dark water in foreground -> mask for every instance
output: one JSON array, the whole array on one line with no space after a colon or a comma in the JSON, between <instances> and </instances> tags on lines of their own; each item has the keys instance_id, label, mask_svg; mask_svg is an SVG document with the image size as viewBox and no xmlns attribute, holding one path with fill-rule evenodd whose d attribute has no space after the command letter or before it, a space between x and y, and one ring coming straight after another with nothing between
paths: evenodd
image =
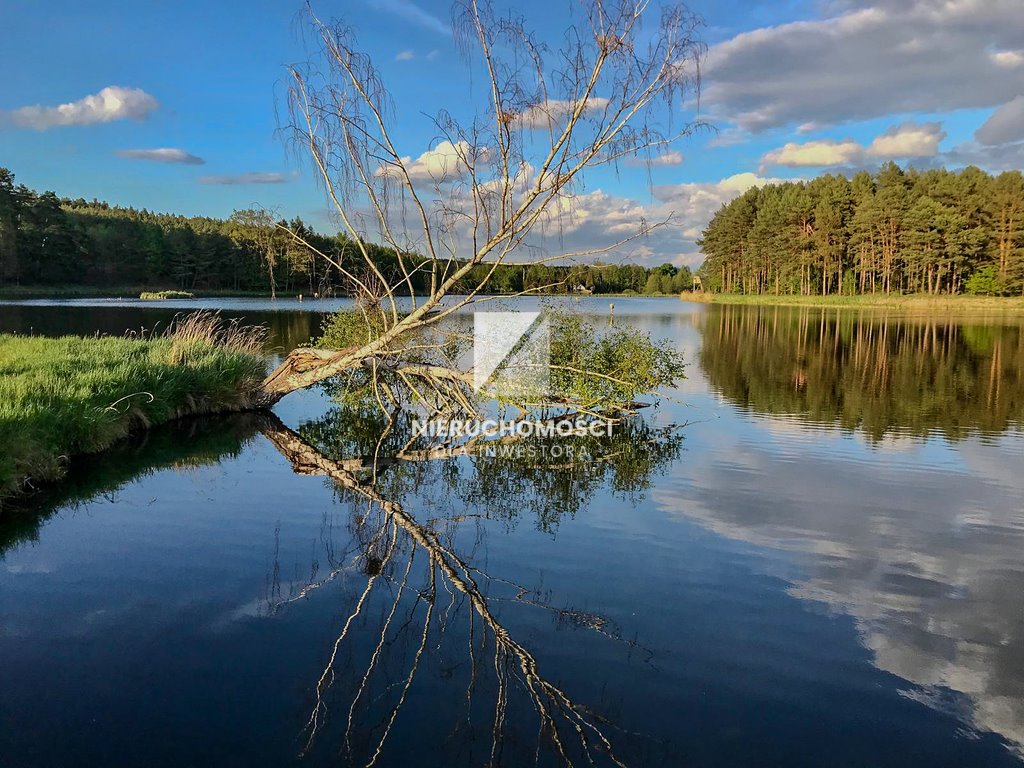
<instances>
[{"instance_id":1,"label":"dark water in foreground","mask_svg":"<svg viewBox=\"0 0 1024 768\"><path fill-rule=\"evenodd\" d=\"M503 765L619 764L707 766L1015 766L1024 760L1024 327L1016 320L929 321L882 314L697 306L669 300L616 300L616 318L674 340L687 357L689 377L671 399L612 444L597 446L605 459L587 467L475 456L399 462L350 484L294 471L302 457L288 435L325 457L365 455L380 433L370 417L339 413L321 393L297 393L279 404L280 425L244 416L179 423L77 464L66 482L34 500L32 510L0 520L0 766ZM0 306L0 331L60 333L122 332L167 321L175 308L75 302ZM271 346L285 350L319 332L316 306L223 301L224 311L272 326ZM594 298L573 305L604 318L608 303ZM656 429L683 421L684 429L664 436Z\"/></svg>"}]
</instances>

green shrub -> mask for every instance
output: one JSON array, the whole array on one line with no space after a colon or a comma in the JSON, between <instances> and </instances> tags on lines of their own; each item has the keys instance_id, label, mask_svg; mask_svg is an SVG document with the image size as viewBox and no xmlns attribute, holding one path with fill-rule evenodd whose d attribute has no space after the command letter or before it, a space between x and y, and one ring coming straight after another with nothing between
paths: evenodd
<instances>
[{"instance_id":1,"label":"green shrub","mask_svg":"<svg viewBox=\"0 0 1024 768\"><path fill-rule=\"evenodd\" d=\"M1001 296L1007 294L1007 286L999 279L997 269L993 264L979 269L966 281L965 288L967 293L986 296Z\"/></svg>"},{"instance_id":2,"label":"green shrub","mask_svg":"<svg viewBox=\"0 0 1024 768\"><path fill-rule=\"evenodd\" d=\"M652 340L649 334L630 326L599 328L574 313L554 311L550 313L551 388L555 394L586 406L610 407L627 406L638 397L652 393L661 388L674 386L684 375L684 364L681 356L670 343Z\"/></svg>"}]
</instances>

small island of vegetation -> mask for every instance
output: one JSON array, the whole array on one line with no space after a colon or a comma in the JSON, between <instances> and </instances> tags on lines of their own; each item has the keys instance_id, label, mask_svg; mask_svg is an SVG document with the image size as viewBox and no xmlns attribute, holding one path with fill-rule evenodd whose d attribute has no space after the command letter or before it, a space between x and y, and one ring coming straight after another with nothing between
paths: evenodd
<instances>
[{"instance_id":1,"label":"small island of vegetation","mask_svg":"<svg viewBox=\"0 0 1024 768\"><path fill-rule=\"evenodd\" d=\"M141 292L139 296L140 300L157 300L180 299L190 299L195 298L194 294L186 291L168 290L153 292L145 291Z\"/></svg>"}]
</instances>

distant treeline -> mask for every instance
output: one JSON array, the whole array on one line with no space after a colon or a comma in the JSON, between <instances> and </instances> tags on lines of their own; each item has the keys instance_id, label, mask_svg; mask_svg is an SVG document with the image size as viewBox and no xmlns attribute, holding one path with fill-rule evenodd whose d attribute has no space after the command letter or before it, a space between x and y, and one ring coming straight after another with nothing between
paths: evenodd
<instances>
[{"instance_id":1,"label":"distant treeline","mask_svg":"<svg viewBox=\"0 0 1024 768\"><path fill-rule=\"evenodd\" d=\"M873 175L863 171L850 178L829 174L807 182L791 182L752 189L721 208L705 230L701 245L706 258L699 273L706 290L753 294L958 293L989 295L1019 295L1024 293L1024 178L1019 171L1006 172L994 177L973 166L960 171L903 169L889 162Z\"/></svg>"},{"instance_id":2,"label":"distant treeline","mask_svg":"<svg viewBox=\"0 0 1024 768\"><path fill-rule=\"evenodd\" d=\"M354 263L358 243L341 234L324 236L298 219L276 222L263 211L238 210L228 219L189 217L112 206L104 202L59 198L52 192L38 193L15 183L12 172L0 167L0 286L32 286L145 287L151 289L203 290L330 295L347 293L347 284L338 270L276 225L281 224L300 234L306 243L340 263ZM510 293L543 288L543 292L644 293L674 293L692 287L690 270L666 264L651 270L636 265L602 264L566 266L508 264L497 268L487 288L490 293ZM395 282L402 276L395 251L373 243L364 243L381 272ZM412 277L415 290L426 293L430 275L422 270ZM462 288L477 284L491 266L477 267ZM420 257L406 254L412 263Z\"/></svg>"}]
</instances>

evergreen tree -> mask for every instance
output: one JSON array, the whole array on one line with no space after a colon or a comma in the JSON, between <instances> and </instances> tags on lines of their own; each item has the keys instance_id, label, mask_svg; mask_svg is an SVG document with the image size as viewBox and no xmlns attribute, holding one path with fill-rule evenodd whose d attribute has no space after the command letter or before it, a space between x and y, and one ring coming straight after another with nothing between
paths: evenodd
<instances>
[{"instance_id":1,"label":"evergreen tree","mask_svg":"<svg viewBox=\"0 0 1024 768\"><path fill-rule=\"evenodd\" d=\"M809 294L895 292L958 293L965 290L989 293L1024 293L1024 176L1016 170L994 178L974 166L955 172L935 169L920 173L888 162L873 175L863 171L849 179L829 174L808 182L787 182L751 190L719 209L705 230L700 245L706 258L699 271L705 289L724 292Z\"/></svg>"}]
</instances>

